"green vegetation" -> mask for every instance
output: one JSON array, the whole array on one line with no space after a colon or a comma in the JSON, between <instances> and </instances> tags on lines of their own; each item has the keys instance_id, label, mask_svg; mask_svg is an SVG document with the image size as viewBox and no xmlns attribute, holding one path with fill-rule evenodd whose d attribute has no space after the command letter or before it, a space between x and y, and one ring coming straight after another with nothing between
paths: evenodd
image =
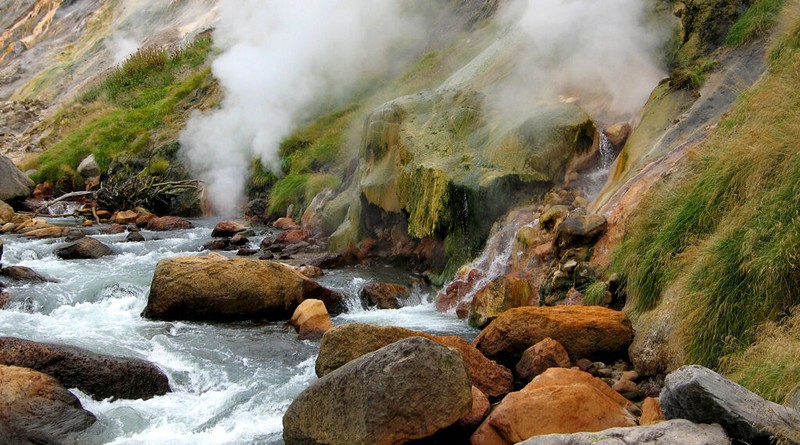
<instances>
[{"instance_id":1,"label":"green vegetation","mask_svg":"<svg viewBox=\"0 0 800 445\"><path fill-rule=\"evenodd\" d=\"M251 168L251 176L248 182L248 195L266 194L269 198L268 214L273 217L283 216L291 205L294 212L301 212L319 192L326 188L337 189L341 184L341 179L344 168L341 164L346 141L346 133L359 109L355 103L324 115L297 131L282 141L279 151L283 176L279 178L255 160Z\"/></svg>"},{"instance_id":2,"label":"green vegetation","mask_svg":"<svg viewBox=\"0 0 800 445\"><path fill-rule=\"evenodd\" d=\"M734 380L766 398L782 404L787 403L796 392L800 390L800 343L800 312L796 308L793 313L779 323L770 322L761 327L757 334L755 344L740 353L724 358L721 363L722 370Z\"/></svg>"},{"instance_id":3,"label":"green vegetation","mask_svg":"<svg viewBox=\"0 0 800 445\"><path fill-rule=\"evenodd\" d=\"M737 21L730 29L726 38L726 45L734 47L738 47L750 42L766 33L774 24L784 4L784 0L756 0L752 4L740 17Z\"/></svg>"},{"instance_id":4,"label":"green vegetation","mask_svg":"<svg viewBox=\"0 0 800 445\"><path fill-rule=\"evenodd\" d=\"M667 286L678 285L682 303L681 326L685 336L687 358L692 362L714 367L724 355L740 352L753 343L757 327L763 322L777 319L785 309L800 304L800 155L795 136L800 130L800 29L800 20L796 20L791 32L776 44L769 73L759 85L747 94L698 151L699 155L691 161L687 171L650 193L635 219L625 240L614 252L612 267L625 277L629 295L634 299L636 311L646 311L656 306Z\"/></svg>"},{"instance_id":5,"label":"green vegetation","mask_svg":"<svg viewBox=\"0 0 800 445\"><path fill-rule=\"evenodd\" d=\"M583 291L583 300L586 305L602 305L604 300L605 293L608 288L608 284L601 280L597 280L599 281L594 281L588 284Z\"/></svg>"},{"instance_id":6,"label":"green vegetation","mask_svg":"<svg viewBox=\"0 0 800 445\"><path fill-rule=\"evenodd\" d=\"M55 181L75 169L80 161L90 154L94 154L101 170L105 170L113 160L124 154L136 154L160 145L170 139L175 139L182 126L181 116L186 114L185 101L196 101L201 94L211 89L214 81L204 62L211 49L211 37L203 35L197 38L192 45L174 52L158 49L143 49L133 55L101 82L87 91L71 106L66 107L52 120L53 130L51 136L43 141L48 150L29 164L27 168L38 168L38 173L33 179L38 182L46 180ZM153 171L168 168L161 161L148 166ZM79 181L79 175L72 173L74 180Z\"/></svg>"}]
</instances>

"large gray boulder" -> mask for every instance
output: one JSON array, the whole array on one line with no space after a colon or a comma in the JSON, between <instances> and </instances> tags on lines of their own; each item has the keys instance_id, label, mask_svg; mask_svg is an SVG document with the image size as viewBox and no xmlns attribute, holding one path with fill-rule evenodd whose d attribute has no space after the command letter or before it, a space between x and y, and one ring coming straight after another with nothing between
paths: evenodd
<instances>
[{"instance_id":1,"label":"large gray boulder","mask_svg":"<svg viewBox=\"0 0 800 445\"><path fill-rule=\"evenodd\" d=\"M34 188L35 183L17 168L11 160L4 156L0 156L0 201L6 201L18 198L23 198L28 196Z\"/></svg>"},{"instance_id":2,"label":"large gray boulder","mask_svg":"<svg viewBox=\"0 0 800 445\"><path fill-rule=\"evenodd\" d=\"M11 337L0 337L0 365L15 366L30 368L49 375L58 380L62 386L69 388L77 388L99 400L107 398L138 399L147 399L170 392L170 388L167 376L154 364L140 359L118 357L99 354L76 347L35 342Z\"/></svg>"},{"instance_id":3,"label":"large gray boulder","mask_svg":"<svg viewBox=\"0 0 800 445\"><path fill-rule=\"evenodd\" d=\"M718 425L697 424L681 419L677 419L648 426L641 426L621 428L613 428L598 432L566 434L552 434L533 437L517 445L719 445L730 444L730 441L724 429Z\"/></svg>"},{"instance_id":4,"label":"large gray boulder","mask_svg":"<svg viewBox=\"0 0 800 445\"><path fill-rule=\"evenodd\" d=\"M467 370L458 352L420 337L411 337L397 342L356 359L314 382L293 401L283 418L284 431L283 436L286 445L313 444L340 445L385 445L398 444L430 436L440 430L453 424L471 411L472 395L470 380Z\"/></svg>"},{"instance_id":5,"label":"large gray boulder","mask_svg":"<svg viewBox=\"0 0 800 445\"><path fill-rule=\"evenodd\" d=\"M77 397L60 385L54 378L34 370L18 367L0 365L0 420L0 443L12 445L31 445L73 443L79 433L93 424L96 418L89 412L83 409Z\"/></svg>"},{"instance_id":6,"label":"large gray boulder","mask_svg":"<svg viewBox=\"0 0 800 445\"><path fill-rule=\"evenodd\" d=\"M701 366L693 365L682 367L667 376L660 398L660 404L666 419L685 419L698 423L719 423L731 437L749 443L768 443L775 438L791 444L800 444L800 413L792 409L766 400L711 370Z\"/></svg>"}]
</instances>

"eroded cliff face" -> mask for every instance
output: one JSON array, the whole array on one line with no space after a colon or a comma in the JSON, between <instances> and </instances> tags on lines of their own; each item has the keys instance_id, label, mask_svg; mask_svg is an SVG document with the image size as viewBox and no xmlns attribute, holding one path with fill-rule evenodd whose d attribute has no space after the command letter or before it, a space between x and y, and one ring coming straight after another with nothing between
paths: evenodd
<instances>
[{"instance_id":1,"label":"eroded cliff face","mask_svg":"<svg viewBox=\"0 0 800 445\"><path fill-rule=\"evenodd\" d=\"M40 120L52 114L82 90L83 86L90 84L142 46L175 46L189 41L198 33L211 27L215 16L216 0L183 0L166 2L153 0L121 1L81 0L2 0L0 4L0 29L4 30L0 37L0 99L5 115L0 124L0 153L18 161L26 151L39 151L38 134L33 134L32 129Z\"/></svg>"}]
</instances>

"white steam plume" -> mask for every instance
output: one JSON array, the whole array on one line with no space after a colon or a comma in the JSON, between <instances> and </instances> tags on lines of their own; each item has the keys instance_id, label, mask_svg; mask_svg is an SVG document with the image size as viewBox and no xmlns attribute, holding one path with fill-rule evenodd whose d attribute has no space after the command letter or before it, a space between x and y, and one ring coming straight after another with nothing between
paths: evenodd
<instances>
[{"instance_id":1,"label":"white steam plume","mask_svg":"<svg viewBox=\"0 0 800 445\"><path fill-rule=\"evenodd\" d=\"M656 1L628 0L516 0L505 10L504 19L523 34L523 46L514 69L489 96L494 109L516 114L536 100L552 99L560 95L579 97L588 108L602 103L601 113L607 118L628 118L642 107L654 87L665 75L662 63L664 42L668 36L670 24L655 14Z\"/></svg>"},{"instance_id":2,"label":"white steam plume","mask_svg":"<svg viewBox=\"0 0 800 445\"><path fill-rule=\"evenodd\" d=\"M181 135L181 145L191 167L208 185L209 198L216 213L229 216L237 214L244 198L244 187L251 158L257 157L266 166L278 172L279 166L278 150L280 141L290 133L304 114L321 100L343 99L364 79L379 75L395 65L415 42L421 42L424 28L420 17L410 17L400 0L273 0L221 0L218 7L219 18L214 34L215 44L223 51L213 64L213 72L224 88L224 98L220 108L204 114L196 113L190 120Z\"/></svg>"}]
</instances>

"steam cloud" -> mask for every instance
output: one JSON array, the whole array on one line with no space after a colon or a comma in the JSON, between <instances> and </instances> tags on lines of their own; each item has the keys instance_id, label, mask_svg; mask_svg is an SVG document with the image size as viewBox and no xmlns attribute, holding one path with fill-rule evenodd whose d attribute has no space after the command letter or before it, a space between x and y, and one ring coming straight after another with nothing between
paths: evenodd
<instances>
[{"instance_id":1,"label":"steam cloud","mask_svg":"<svg viewBox=\"0 0 800 445\"><path fill-rule=\"evenodd\" d=\"M364 1L360 0L294 0L290 1L238 0L221 0L218 7L219 18L214 34L215 43L223 51L211 67L224 88L225 96L220 108L204 114L194 114L182 133L180 141L190 165L208 185L208 192L215 213L228 216L236 215L244 198L244 188L251 159L255 157L272 170L279 171L278 149L280 141L290 133L308 110L321 101L332 101L345 98L361 81L389 70L423 38L424 20L419 16L410 15L399 0Z\"/></svg>"},{"instance_id":2,"label":"steam cloud","mask_svg":"<svg viewBox=\"0 0 800 445\"><path fill-rule=\"evenodd\" d=\"M665 75L662 65L664 43L669 34L671 24L655 11L656 1L626 0L518 0L505 9L504 19L522 33L524 42L514 69L489 96L493 107L508 113L515 113L537 100L554 98L559 95L576 96L583 100L599 99L603 108L601 112L606 118L627 119L643 106L652 90ZM597 104L583 104L590 107Z\"/></svg>"}]
</instances>

